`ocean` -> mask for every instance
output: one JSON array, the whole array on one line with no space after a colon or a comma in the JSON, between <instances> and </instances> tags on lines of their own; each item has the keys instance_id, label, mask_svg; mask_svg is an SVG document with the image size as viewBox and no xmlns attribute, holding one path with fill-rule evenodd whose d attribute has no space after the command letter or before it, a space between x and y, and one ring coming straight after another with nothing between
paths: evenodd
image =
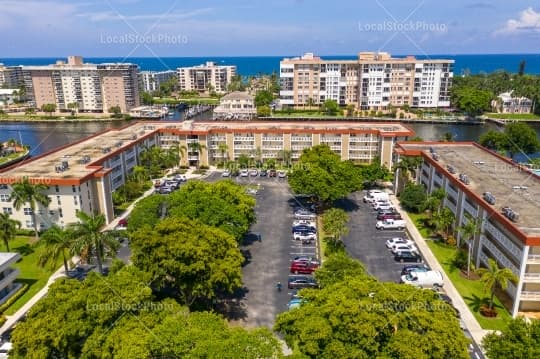
<instances>
[{"instance_id":1,"label":"ocean","mask_svg":"<svg viewBox=\"0 0 540 359\"><path fill-rule=\"evenodd\" d=\"M160 58L146 57L134 57L125 59L117 57L85 58L85 62L94 63L119 62L123 61L138 64L141 70L156 71L161 71L180 67L198 65L210 61L223 65L237 65L238 73L244 76L251 76L263 73L279 72L279 63L282 58L294 56L262 56L260 57L164 57ZM489 73L499 69L514 73L518 71L519 65L523 59L526 63L525 72L531 74L540 74L540 54L501 54L471 55L429 55L430 58L455 59L454 74L459 75L468 72L475 74L483 72ZM59 60L66 60L59 56L58 58L0 58L0 63L7 65L45 65L52 64ZM356 56L323 56L322 59L356 59ZM416 56L421 60L427 56Z\"/></svg>"}]
</instances>

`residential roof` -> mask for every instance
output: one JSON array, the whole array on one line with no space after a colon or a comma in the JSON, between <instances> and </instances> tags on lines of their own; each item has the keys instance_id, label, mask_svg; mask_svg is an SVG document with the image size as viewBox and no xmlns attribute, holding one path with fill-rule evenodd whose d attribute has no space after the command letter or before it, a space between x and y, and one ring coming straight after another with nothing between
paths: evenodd
<instances>
[{"instance_id":1,"label":"residential roof","mask_svg":"<svg viewBox=\"0 0 540 359\"><path fill-rule=\"evenodd\" d=\"M253 97L246 92L234 91L236 92L232 92L222 97L221 97L220 101L227 100L253 100Z\"/></svg>"}]
</instances>

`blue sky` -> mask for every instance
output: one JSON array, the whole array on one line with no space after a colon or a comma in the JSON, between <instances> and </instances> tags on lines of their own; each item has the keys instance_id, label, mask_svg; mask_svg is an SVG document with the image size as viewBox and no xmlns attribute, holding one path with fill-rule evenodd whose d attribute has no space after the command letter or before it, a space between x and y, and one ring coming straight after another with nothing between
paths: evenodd
<instances>
[{"instance_id":1,"label":"blue sky","mask_svg":"<svg viewBox=\"0 0 540 359\"><path fill-rule=\"evenodd\" d=\"M78 54L88 57L111 56L231 56L254 55L295 55L308 52L324 55L354 54L360 51L385 51L398 54L540 53L540 5L539 1L505 0L454 0L450 1L430 0L341 0L330 1L310 0L224 0L218 1L162 0L0 0L0 31L2 38L0 50L2 57L48 57Z\"/></svg>"}]
</instances>

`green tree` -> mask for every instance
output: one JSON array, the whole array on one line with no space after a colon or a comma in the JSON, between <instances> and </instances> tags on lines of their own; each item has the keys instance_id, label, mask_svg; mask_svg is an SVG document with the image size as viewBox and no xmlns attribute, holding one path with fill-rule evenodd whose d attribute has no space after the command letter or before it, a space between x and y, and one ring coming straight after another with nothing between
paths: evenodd
<instances>
[{"instance_id":1,"label":"green tree","mask_svg":"<svg viewBox=\"0 0 540 359\"><path fill-rule=\"evenodd\" d=\"M43 233L38 244L43 247L43 251L39 254L38 263L42 268L48 264L56 265L60 256L62 258L65 271L67 273L69 269L68 260L71 256L75 254L73 250L75 245L75 238L73 230L69 228L64 229L56 225L53 225Z\"/></svg>"},{"instance_id":2,"label":"green tree","mask_svg":"<svg viewBox=\"0 0 540 359\"><path fill-rule=\"evenodd\" d=\"M82 257L90 258L95 253L99 273L104 273L103 268L103 260L106 255L114 257L119 246L119 242L115 239L113 234L109 232L101 232L106 223L104 214L94 215L90 215L80 210L76 215L79 221L70 225L70 227L73 231L73 235L75 239L75 243L73 247L76 253L80 253Z\"/></svg>"},{"instance_id":3,"label":"green tree","mask_svg":"<svg viewBox=\"0 0 540 359\"><path fill-rule=\"evenodd\" d=\"M495 293L497 288L501 288L502 290L506 290L508 286L509 282L517 283L519 279L509 268L500 268L495 260L488 258L488 268L481 268L477 269L477 273L480 277L480 281L483 283L485 291L490 292L489 305L489 309L492 310L494 301Z\"/></svg>"},{"instance_id":4,"label":"green tree","mask_svg":"<svg viewBox=\"0 0 540 359\"><path fill-rule=\"evenodd\" d=\"M134 166L130 175L131 178L141 185L145 183L149 178L149 174L147 169L145 167L141 166Z\"/></svg>"},{"instance_id":5,"label":"green tree","mask_svg":"<svg viewBox=\"0 0 540 359\"><path fill-rule=\"evenodd\" d=\"M435 190L434 190L428 195L424 204L424 210L425 210L429 211L430 215L430 216L435 212L440 213L444 203L444 199L445 199L447 194L443 188L439 188Z\"/></svg>"},{"instance_id":6,"label":"green tree","mask_svg":"<svg viewBox=\"0 0 540 359\"><path fill-rule=\"evenodd\" d=\"M153 105L154 103L154 99L153 95L148 92L141 92L141 101L143 104L144 105Z\"/></svg>"},{"instance_id":7,"label":"green tree","mask_svg":"<svg viewBox=\"0 0 540 359\"><path fill-rule=\"evenodd\" d=\"M507 145L508 139L504 133L493 130L489 130L489 131L481 135L479 139L479 143L483 146L491 150L499 152L504 152Z\"/></svg>"},{"instance_id":8,"label":"green tree","mask_svg":"<svg viewBox=\"0 0 540 359\"><path fill-rule=\"evenodd\" d=\"M448 237L450 229L455 220L455 216L449 208L445 207L440 211L433 213L432 218L431 216L431 221L434 225L437 231L443 234L444 239Z\"/></svg>"},{"instance_id":9,"label":"green tree","mask_svg":"<svg viewBox=\"0 0 540 359\"><path fill-rule=\"evenodd\" d=\"M218 146L218 151L219 151L222 163L226 163L225 162L228 158L228 145L225 143L220 143Z\"/></svg>"},{"instance_id":10,"label":"green tree","mask_svg":"<svg viewBox=\"0 0 540 359\"><path fill-rule=\"evenodd\" d=\"M0 238L3 242L6 248L6 252L10 252L9 242L14 239L18 229L21 227L21 223L19 221L12 219L8 213L0 213Z\"/></svg>"},{"instance_id":11,"label":"green tree","mask_svg":"<svg viewBox=\"0 0 540 359\"><path fill-rule=\"evenodd\" d=\"M257 116L260 117L267 117L271 115L271 108L267 105L262 105L257 107Z\"/></svg>"},{"instance_id":12,"label":"green tree","mask_svg":"<svg viewBox=\"0 0 540 359\"><path fill-rule=\"evenodd\" d=\"M267 90L261 90L256 93L254 101L257 108L261 107L262 106L268 106L272 103L273 99L273 93Z\"/></svg>"},{"instance_id":13,"label":"green tree","mask_svg":"<svg viewBox=\"0 0 540 359\"><path fill-rule=\"evenodd\" d=\"M369 165L361 167L362 178L363 178L365 184L368 184L369 186L373 185L378 181L383 181L391 179L391 174L387 167L381 165L379 157L373 159Z\"/></svg>"},{"instance_id":14,"label":"green tree","mask_svg":"<svg viewBox=\"0 0 540 359\"><path fill-rule=\"evenodd\" d=\"M394 171L399 171L399 176L403 178L408 182L411 182L411 177L414 177L418 168L422 164L423 160L421 156L401 156L398 163L394 167Z\"/></svg>"},{"instance_id":15,"label":"green tree","mask_svg":"<svg viewBox=\"0 0 540 359\"><path fill-rule=\"evenodd\" d=\"M339 111L339 107L338 103L334 100L327 100L323 103L322 108L323 112L327 115L331 116L335 116L338 112Z\"/></svg>"},{"instance_id":16,"label":"green tree","mask_svg":"<svg viewBox=\"0 0 540 359\"><path fill-rule=\"evenodd\" d=\"M34 184L30 183L28 178L24 177L21 181L12 185L12 192L10 196L10 202L11 200L16 210L20 210L23 206L27 204L31 210L36 241L39 237L38 227L36 215L36 206L48 207L51 200L44 192L48 189L48 186L41 184Z\"/></svg>"},{"instance_id":17,"label":"green tree","mask_svg":"<svg viewBox=\"0 0 540 359\"><path fill-rule=\"evenodd\" d=\"M68 109L71 110L72 115L75 116L76 116L78 108L79 108L79 104L76 102L70 102L72 103L68 103L67 106Z\"/></svg>"},{"instance_id":18,"label":"green tree","mask_svg":"<svg viewBox=\"0 0 540 359\"><path fill-rule=\"evenodd\" d=\"M540 141L539 141L535 130L530 126L524 123L519 122L516 122L506 125L504 133L507 138L506 147L505 149L509 154L512 159L516 153L531 154L537 152L540 148Z\"/></svg>"},{"instance_id":19,"label":"green tree","mask_svg":"<svg viewBox=\"0 0 540 359\"><path fill-rule=\"evenodd\" d=\"M463 88L455 93L455 100L459 109L463 111L471 116L477 116L490 109L490 103L493 97L493 93L490 91L471 88Z\"/></svg>"},{"instance_id":20,"label":"green tree","mask_svg":"<svg viewBox=\"0 0 540 359\"><path fill-rule=\"evenodd\" d=\"M348 277L368 277L367 273L361 262L350 257L345 253L337 253L329 256L325 261L323 266L316 270L315 275L318 284L322 287L331 286L337 282L345 280Z\"/></svg>"},{"instance_id":21,"label":"green tree","mask_svg":"<svg viewBox=\"0 0 540 359\"><path fill-rule=\"evenodd\" d=\"M345 275L345 280L339 280L318 290L306 289L301 292L304 302L300 307L280 314L276 319L275 330L282 334L289 347L294 348L294 357L327 358L438 358L469 358L467 349L468 341L459 328L459 324L450 306L441 303L433 292L393 283L381 283L366 275ZM354 268L353 272L360 271Z\"/></svg>"},{"instance_id":22,"label":"green tree","mask_svg":"<svg viewBox=\"0 0 540 359\"><path fill-rule=\"evenodd\" d=\"M121 109L119 105L115 105L117 106L111 106L108 110L109 113L113 115L112 116L113 118L117 118L121 117L121 113L122 113Z\"/></svg>"},{"instance_id":23,"label":"green tree","mask_svg":"<svg viewBox=\"0 0 540 359\"><path fill-rule=\"evenodd\" d=\"M419 184L409 183L405 185L405 186L399 197L401 205L407 210L416 213L418 213L424 208L427 197L426 191L424 187Z\"/></svg>"},{"instance_id":24,"label":"green tree","mask_svg":"<svg viewBox=\"0 0 540 359\"><path fill-rule=\"evenodd\" d=\"M128 231L132 232L147 225L151 228L155 226L159 221L163 214L166 215L168 210L167 202L164 197L158 194L155 194L138 201L129 217L128 226Z\"/></svg>"},{"instance_id":25,"label":"green tree","mask_svg":"<svg viewBox=\"0 0 540 359\"><path fill-rule=\"evenodd\" d=\"M283 149L278 152L278 158L282 161L282 165L288 167L290 167L292 158L292 151L290 150Z\"/></svg>"},{"instance_id":26,"label":"green tree","mask_svg":"<svg viewBox=\"0 0 540 359\"><path fill-rule=\"evenodd\" d=\"M52 115L56 110L56 104L44 104L41 106L41 110L44 112L49 114L49 117L52 117Z\"/></svg>"},{"instance_id":27,"label":"green tree","mask_svg":"<svg viewBox=\"0 0 540 359\"><path fill-rule=\"evenodd\" d=\"M190 219L186 217L177 217L163 220L153 228L144 227L131 235L132 260L135 266L150 274L154 284L159 288L177 291L181 301L189 306L193 305L197 300L207 301L215 298L218 292L231 293L241 286L241 266L243 258L238 248L237 242L234 237L219 229L208 226L197 220Z\"/></svg>"},{"instance_id":28,"label":"green tree","mask_svg":"<svg viewBox=\"0 0 540 359\"><path fill-rule=\"evenodd\" d=\"M536 358L540 357L540 320L536 319L527 319L519 317L510 321L507 327L499 332L492 332L486 335L482 342L482 346L485 350L488 358L493 359L522 358Z\"/></svg>"},{"instance_id":29,"label":"green tree","mask_svg":"<svg viewBox=\"0 0 540 359\"><path fill-rule=\"evenodd\" d=\"M200 164L200 155L203 150L207 148L206 145L203 144L199 142L192 142L188 143L188 152L192 154L196 154L197 158L196 163L197 170L199 168Z\"/></svg>"},{"instance_id":30,"label":"green tree","mask_svg":"<svg viewBox=\"0 0 540 359\"><path fill-rule=\"evenodd\" d=\"M470 277L471 257L472 246L474 237L481 233L481 219L475 218L471 215L465 212L466 223L457 228L457 230L460 235L460 239L462 239L466 242L467 246L467 278Z\"/></svg>"},{"instance_id":31,"label":"green tree","mask_svg":"<svg viewBox=\"0 0 540 359\"><path fill-rule=\"evenodd\" d=\"M330 202L342 198L355 191L361 189L363 183L361 173L361 169L355 167L353 163L349 161L342 161L339 155L334 152L326 145L319 145L304 150L299 160L298 169L289 173L288 180L291 187L296 193L315 195L320 202Z\"/></svg>"},{"instance_id":32,"label":"green tree","mask_svg":"<svg viewBox=\"0 0 540 359\"><path fill-rule=\"evenodd\" d=\"M335 208L331 208L324 213L322 217L322 223L323 231L327 234L331 236L335 241L340 241L341 237L347 235L349 231L347 224L349 220L349 216L343 209Z\"/></svg>"},{"instance_id":33,"label":"green tree","mask_svg":"<svg viewBox=\"0 0 540 359\"><path fill-rule=\"evenodd\" d=\"M247 168L249 165L250 160L248 156L245 154L240 154L237 160L240 167L241 168Z\"/></svg>"}]
</instances>

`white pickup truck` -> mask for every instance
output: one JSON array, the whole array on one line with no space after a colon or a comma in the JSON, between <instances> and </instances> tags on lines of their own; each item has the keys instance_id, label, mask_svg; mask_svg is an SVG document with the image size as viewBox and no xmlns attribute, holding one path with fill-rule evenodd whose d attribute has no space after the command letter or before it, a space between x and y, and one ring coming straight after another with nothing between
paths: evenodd
<instances>
[{"instance_id":1,"label":"white pickup truck","mask_svg":"<svg viewBox=\"0 0 540 359\"><path fill-rule=\"evenodd\" d=\"M386 219L381 221L377 221L376 225L376 229L381 230L396 229L400 230L404 229L406 225L404 220L403 220Z\"/></svg>"}]
</instances>

